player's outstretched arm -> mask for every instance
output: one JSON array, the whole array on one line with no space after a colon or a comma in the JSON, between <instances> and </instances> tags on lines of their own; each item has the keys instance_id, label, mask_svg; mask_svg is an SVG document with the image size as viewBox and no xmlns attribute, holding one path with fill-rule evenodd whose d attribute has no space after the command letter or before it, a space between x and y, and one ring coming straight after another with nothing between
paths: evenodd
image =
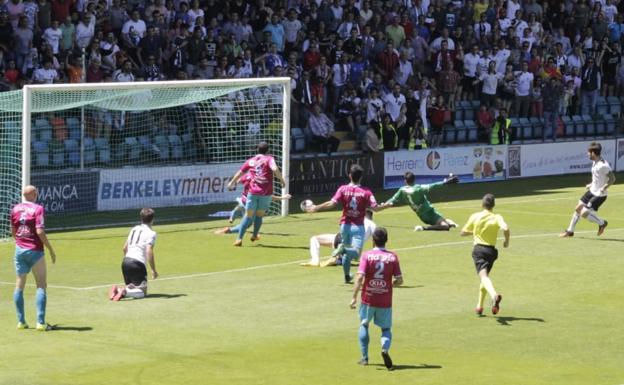
<instances>
[{"instance_id":1,"label":"player's outstretched arm","mask_svg":"<svg viewBox=\"0 0 624 385\"><path fill-rule=\"evenodd\" d=\"M274 176L280 181L281 187L284 187L286 184L282 174L279 168L275 168L277 169L273 170Z\"/></svg>"},{"instance_id":2,"label":"player's outstretched arm","mask_svg":"<svg viewBox=\"0 0 624 385\"><path fill-rule=\"evenodd\" d=\"M508 228L503 231L504 237L504 241L503 245L505 249L506 248L509 246L510 236L510 229Z\"/></svg>"},{"instance_id":3,"label":"player's outstretched arm","mask_svg":"<svg viewBox=\"0 0 624 385\"><path fill-rule=\"evenodd\" d=\"M291 194L286 194L281 196L277 195L273 195L272 198L273 201L289 200L292 198Z\"/></svg>"},{"instance_id":4,"label":"player's outstretched arm","mask_svg":"<svg viewBox=\"0 0 624 385\"><path fill-rule=\"evenodd\" d=\"M349 305L351 309L355 309L357 304L357 297L360 290L363 284L364 279L364 275L358 272L358 275L356 280L352 299Z\"/></svg>"},{"instance_id":5,"label":"player's outstretched arm","mask_svg":"<svg viewBox=\"0 0 624 385\"><path fill-rule=\"evenodd\" d=\"M614 184L616 179L615 174L611 171L609 171L608 175L608 179L606 183L600 190L601 191L604 193L608 188L610 186Z\"/></svg>"},{"instance_id":6,"label":"player's outstretched arm","mask_svg":"<svg viewBox=\"0 0 624 385\"><path fill-rule=\"evenodd\" d=\"M238 181L242 175L242 171L240 170L238 170L228 183L227 187L229 191L233 191L235 188Z\"/></svg>"},{"instance_id":7,"label":"player's outstretched arm","mask_svg":"<svg viewBox=\"0 0 624 385\"><path fill-rule=\"evenodd\" d=\"M308 208L308 212L312 213L315 212L327 210L334 208L336 205L335 201L330 200L318 205L313 205Z\"/></svg>"}]
</instances>

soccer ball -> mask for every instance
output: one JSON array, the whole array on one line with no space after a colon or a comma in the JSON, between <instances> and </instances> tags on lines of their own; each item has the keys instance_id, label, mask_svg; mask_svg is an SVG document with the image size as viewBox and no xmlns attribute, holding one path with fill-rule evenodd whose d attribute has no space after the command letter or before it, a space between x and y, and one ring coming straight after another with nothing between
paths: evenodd
<instances>
[{"instance_id":1,"label":"soccer ball","mask_svg":"<svg viewBox=\"0 0 624 385\"><path fill-rule=\"evenodd\" d=\"M300 206L301 211L306 212L308 212L309 208L313 206L314 204L310 199L306 199L306 200L301 201Z\"/></svg>"}]
</instances>

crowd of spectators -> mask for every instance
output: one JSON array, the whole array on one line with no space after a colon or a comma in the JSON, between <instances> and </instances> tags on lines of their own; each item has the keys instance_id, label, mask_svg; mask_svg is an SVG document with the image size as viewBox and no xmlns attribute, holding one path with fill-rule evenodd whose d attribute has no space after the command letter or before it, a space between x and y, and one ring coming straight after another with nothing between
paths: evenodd
<instances>
[{"instance_id":1,"label":"crowd of spectators","mask_svg":"<svg viewBox=\"0 0 624 385\"><path fill-rule=\"evenodd\" d=\"M511 0L384 0L188 0L7 0L0 8L0 69L5 89L14 89L30 83L205 79L289 76L293 83L291 126L307 127L324 152L333 152L338 145L335 129L357 133L360 127L367 127L362 147L371 151L440 145L443 127L451 121L459 100L481 100L476 118L483 141L506 142L509 117L536 117L544 120L544 138L555 138L560 115L595 115L598 96L621 96L624 92L624 64L621 59L621 44L624 33L624 0L567 0L563 1Z\"/></svg>"}]
</instances>

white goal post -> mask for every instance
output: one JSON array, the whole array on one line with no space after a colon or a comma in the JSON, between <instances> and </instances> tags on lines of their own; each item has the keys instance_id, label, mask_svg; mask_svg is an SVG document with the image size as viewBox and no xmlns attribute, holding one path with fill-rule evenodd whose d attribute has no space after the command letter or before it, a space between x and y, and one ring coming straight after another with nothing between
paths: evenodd
<instances>
[{"instance_id":1,"label":"white goal post","mask_svg":"<svg viewBox=\"0 0 624 385\"><path fill-rule=\"evenodd\" d=\"M154 82L26 85L21 92L22 106L0 106L0 114L12 113L12 130L16 129L15 114L19 115L21 127L21 162L10 167L20 168L21 188L30 184L43 184L43 204L56 204L46 211L61 215L66 212L80 216L93 212L112 210L128 210L157 202L156 207L176 207L175 201L188 206L233 202L233 194L224 190L225 174L231 175L253 152L253 148L259 141L268 141L287 183L282 190L276 180L276 190L284 194L289 192L290 118L291 78L271 78L200 80ZM273 214L288 215L288 200L273 204ZM6 131L11 129L6 119L0 116L0 122ZM5 235L9 227L0 224L0 231ZM0 213L6 219L8 213Z\"/></svg>"}]
</instances>

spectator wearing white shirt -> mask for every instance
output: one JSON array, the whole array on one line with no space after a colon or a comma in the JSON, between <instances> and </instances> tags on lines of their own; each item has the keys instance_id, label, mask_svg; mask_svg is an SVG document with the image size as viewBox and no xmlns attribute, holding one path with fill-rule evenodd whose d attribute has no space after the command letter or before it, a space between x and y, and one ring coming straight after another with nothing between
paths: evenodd
<instances>
[{"instance_id":1,"label":"spectator wearing white shirt","mask_svg":"<svg viewBox=\"0 0 624 385\"><path fill-rule=\"evenodd\" d=\"M492 28L492 26L487 22L485 13L482 13L480 17L480 21L474 24L473 29L475 33L477 40L481 40L483 36L488 37L490 36Z\"/></svg>"},{"instance_id":2,"label":"spectator wearing white shirt","mask_svg":"<svg viewBox=\"0 0 624 385\"><path fill-rule=\"evenodd\" d=\"M86 49L89 45L94 35L95 29L95 25L96 21L94 17L89 14L84 14L81 20L76 27L75 35L75 39L76 45L80 48Z\"/></svg>"},{"instance_id":3,"label":"spectator wearing white shirt","mask_svg":"<svg viewBox=\"0 0 624 385\"><path fill-rule=\"evenodd\" d=\"M131 19L125 22L123 26L121 31L123 40L128 43L132 43L134 38L138 37L139 39L144 37L147 29L145 22L142 19L141 21L139 12L136 10L131 13Z\"/></svg>"},{"instance_id":4,"label":"spectator wearing white shirt","mask_svg":"<svg viewBox=\"0 0 624 385\"><path fill-rule=\"evenodd\" d=\"M393 87L392 93L386 94L383 98L384 103L386 112L391 116L392 122L396 122L398 120L401 109L402 106L406 104L406 100L405 96L401 92L401 87L399 84L395 84Z\"/></svg>"},{"instance_id":5,"label":"spectator wearing white shirt","mask_svg":"<svg viewBox=\"0 0 624 385\"><path fill-rule=\"evenodd\" d=\"M367 102L366 117L366 122L370 127L370 123L376 125L381 122L381 117L385 112L384 105L383 101L379 97L379 90L375 87L371 87L369 94L369 98Z\"/></svg>"},{"instance_id":6,"label":"spectator wearing white shirt","mask_svg":"<svg viewBox=\"0 0 624 385\"><path fill-rule=\"evenodd\" d=\"M285 45L285 51L289 52L291 50L296 46L299 34L303 27L302 23L297 17L297 12L292 8L288 13L288 18L282 21L282 25L284 29Z\"/></svg>"},{"instance_id":7,"label":"spectator wearing white shirt","mask_svg":"<svg viewBox=\"0 0 624 385\"><path fill-rule=\"evenodd\" d=\"M506 18L511 20L515 18L517 14L517 11L521 9L521 5L520 5L519 1L513 0L508 0L507 3L507 9Z\"/></svg>"},{"instance_id":8,"label":"spectator wearing white shirt","mask_svg":"<svg viewBox=\"0 0 624 385\"><path fill-rule=\"evenodd\" d=\"M522 62L522 70L515 73L517 81L515 91L514 108L515 116L522 117L528 117L530 104L530 98L534 77L532 73L528 71L528 62Z\"/></svg>"},{"instance_id":9,"label":"spectator wearing white shirt","mask_svg":"<svg viewBox=\"0 0 624 385\"><path fill-rule=\"evenodd\" d=\"M498 47L494 46L493 57L497 64L497 72L503 74L505 70L507 63L511 54L510 50L507 48L505 40L501 39Z\"/></svg>"},{"instance_id":10,"label":"spectator wearing white shirt","mask_svg":"<svg viewBox=\"0 0 624 385\"><path fill-rule=\"evenodd\" d=\"M62 32L59 26L59 21L53 20L50 27L45 30L42 36L43 40L45 40L52 48L53 53L56 55L59 53L59 49L60 41L62 37Z\"/></svg>"},{"instance_id":11,"label":"spectator wearing white shirt","mask_svg":"<svg viewBox=\"0 0 624 385\"><path fill-rule=\"evenodd\" d=\"M36 69L33 74L33 83L40 84L51 84L58 80L59 78L58 72L53 68L51 59L45 59L43 63L43 67Z\"/></svg>"},{"instance_id":12,"label":"spectator wearing white shirt","mask_svg":"<svg viewBox=\"0 0 624 385\"><path fill-rule=\"evenodd\" d=\"M472 100L474 96L475 84L475 80L477 80L478 73L479 67L479 63L481 59L479 52L478 46L476 44L471 47L471 51L464 55L463 62L463 80L462 78L463 88L462 86L463 91L462 100Z\"/></svg>"},{"instance_id":13,"label":"spectator wearing white shirt","mask_svg":"<svg viewBox=\"0 0 624 385\"><path fill-rule=\"evenodd\" d=\"M395 71L394 78L396 82L402 86L406 86L408 81L413 74L413 67L412 62L408 59L408 55L407 51L401 51L399 59L399 64Z\"/></svg>"},{"instance_id":14,"label":"spectator wearing white shirt","mask_svg":"<svg viewBox=\"0 0 624 385\"><path fill-rule=\"evenodd\" d=\"M122 68L115 71L112 76L112 80L115 82L131 82L135 81L135 77L132 71L132 64L130 60L126 60L122 65Z\"/></svg>"},{"instance_id":15,"label":"spectator wearing white shirt","mask_svg":"<svg viewBox=\"0 0 624 385\"><path fill-rule=\"evenodd\" d=\"M482 104L486 105L489 108L496 106L496 100L497 90L500 83L502 79L502 75L496 72L496 64L492 61L489 66L487 72L482 73L479 78L482 83L481 94L481 98Z\"/></svg>"},{"instance_id":16,"label":"spectator wearing white shirt","mask_svg":"<svg viewBox=\"0 0 624 385\"><path fill-rule=\"evenodd\" d=\"M441 32L441 36L440 36L433 40L429 46L431 50L435 52L436 53L441 50L442 41L447 41L447 48L450 52L455 50L455 42L449 36L449 32L447 28L443 28Z\"/></svg>"},{"instance_id":17,"label":"spectator wearing white shirt","mask_svg":"<svg viewBox=\"0 0 624 385\"><path fill-rule=\"evenodd\" d=\"M350 65L348 62L348 55L341 55L339 62L333 65L332 70L333 76L332 80L333 88L333 97L332 102L334 108L337 108L343 88L349 81L348 77L350 72Z\"/></svg>"}]
</instances>

